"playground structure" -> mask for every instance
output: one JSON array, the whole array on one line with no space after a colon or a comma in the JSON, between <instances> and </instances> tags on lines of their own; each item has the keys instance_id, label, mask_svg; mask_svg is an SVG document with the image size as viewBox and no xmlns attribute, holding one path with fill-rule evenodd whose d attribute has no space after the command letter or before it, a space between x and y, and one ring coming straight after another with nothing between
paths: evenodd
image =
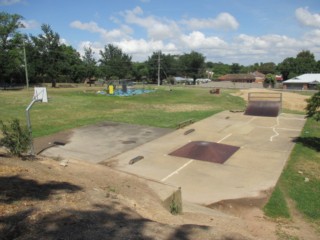
<instances>
[{"instance_id":1,"label":"playground structure","mask_svg":"<svg viewBox=\"0 0 320 240\"><path fill-rule=\"evenodd\" d=\"M97 93L99 94L111 96L130 96L142 94L147 93L154 92L154 90L149 90L145 89L144 84L143 82L143 86L142 89L137 89L133 86L135 85L132 81L123 79L125 80L119 80L109 81L108 80L107 85L104 91L98 91Z\"/></svg>"},{"instance_id":2,"label":"playground structure","mask_svg":"<svg viewBox=\"0 0 320 240\"><path fill-rule=\"evenodd\" d=\"M276 117L281 113L282 105L282 93L253 92L248 94L248 103L246 111L245 110L245 115L257 116Z\"/></svg>"}]
</instances>

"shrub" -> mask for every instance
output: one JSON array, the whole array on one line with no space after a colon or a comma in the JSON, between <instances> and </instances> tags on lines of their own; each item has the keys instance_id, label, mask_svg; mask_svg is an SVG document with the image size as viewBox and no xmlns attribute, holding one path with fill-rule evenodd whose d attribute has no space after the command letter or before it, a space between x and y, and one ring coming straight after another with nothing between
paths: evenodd
<instances>
[{"instance_id":1,"label":"shrub","mask_svg":"<svg viewBox=\"0 0 320 240\"><path fill-rule=\"evenodd\" d=\"M0 140L0 146L3 146L7 148L12 155L17 156L21 156L22 154L23 153L27 151L30 145L31 141L31 137L27 128L20 127L20 123L18 119L14 119L11 121L9 126L5 125L1 120L0 122L0 126L3 136Z\"/></svg>"}]
</instances>

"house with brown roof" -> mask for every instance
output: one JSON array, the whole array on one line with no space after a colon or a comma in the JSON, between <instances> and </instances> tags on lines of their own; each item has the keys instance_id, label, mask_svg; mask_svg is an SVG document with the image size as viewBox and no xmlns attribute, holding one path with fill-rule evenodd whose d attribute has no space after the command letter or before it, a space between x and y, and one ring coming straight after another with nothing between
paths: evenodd
<instances>
[{"instance_id":1,"label":"house with brown roof","mask_svg":"<svg viewBox=\"0 0 320 240\"><path fill-rule=\"evenodd\" d=\"M250 83L255 82L256 79L254 75L250 74L227 74L218 78L219 81L228 81L235 82L246 83Z\"/></svg>"},{"instance_id":2,"label":"house with brown roof","mask_svg":"<svg viewBox=\"0 0 320 240\"><path fill-rule=\"evenodd\" d=\"M255 82L258 83L263 83L265 81L266 77L266 75L258 71L254 71L256 72L251 73L255 78Z\"/></svg>"}]
</instances>

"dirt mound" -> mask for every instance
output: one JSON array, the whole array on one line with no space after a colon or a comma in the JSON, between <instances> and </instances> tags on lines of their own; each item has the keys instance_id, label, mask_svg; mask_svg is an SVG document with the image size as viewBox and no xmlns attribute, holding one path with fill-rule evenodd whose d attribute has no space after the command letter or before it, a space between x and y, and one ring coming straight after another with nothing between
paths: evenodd
<instances>
[{"instance_id":1,"label":"dirt mound","mask_svg":"<svg viewBox=\"0 0 320 240\"><path fill-rule=\"evenodd\" d=\"M214 223L222 221L209 216L198 214L185 214L177 216L171 215L162 205L159 199L145 183L136 177L117 172L107 167L95 164L91 164L70 160L67 165L62 166L59 162L48 159L39 159L32 161L23 161L7 157L3 154L0 160L0 233L1 239L193 239L197 238L204 239L253 239L250 234L241 228L237 229L233 228L222 229L216 228Z\"/></svg>"}]
</instances>

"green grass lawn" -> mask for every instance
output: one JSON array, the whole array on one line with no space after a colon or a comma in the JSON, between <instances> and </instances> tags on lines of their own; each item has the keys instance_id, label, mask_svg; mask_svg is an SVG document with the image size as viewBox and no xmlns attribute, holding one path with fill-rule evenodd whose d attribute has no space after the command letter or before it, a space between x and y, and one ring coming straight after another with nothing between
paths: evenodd
<instances>
[{"instance_id":1,"label":"green grass lawn","mask_svg":"<svg viewBox=\"0 0 320 240\"><path fill-rule=\"evenodd\" d=\"M219 95L215 95L209 94L209 89L193 88L172 88L171 91L167 88L162 87L152 93L127 97L105 96L94 93L102 88L88 87L80 87L76 88L65 88L57 89L47 88L49 100L49 103L35 103L30 112L33 131L33 136L36 137L47 135L68 129L104 121L110 121L121 122L167 128L173 128L180 122L191 118L197 121L220 111L234 109L245 109L245 103L241 98L230 95L233 91L225 90ZM26 122L25 109L31 101L33 94L33 90L23 91L0 91L0 120L7 121L17 117L23 125Z\"/></svg>"},{"instance_id":2,"label":"green grass lawn","mask_svg":"<svg viewBox=\"0 0 320 240\"><path fill-rule=\"evenodd\" d=\"M293 150L286 166L280 178L276 188L264 209L266 214L272 217L282 217L286 218L290 217L290 208L294 207L300 211L305 217L315 224L318 230L320 231L320 153L320 123L312 119L308 119L305 125L301 135L296 141L296 144ZM296 206L288 206L286 203L288 202L288 198L292 199L295 205Z\"/></svg>"}]
</instances>

